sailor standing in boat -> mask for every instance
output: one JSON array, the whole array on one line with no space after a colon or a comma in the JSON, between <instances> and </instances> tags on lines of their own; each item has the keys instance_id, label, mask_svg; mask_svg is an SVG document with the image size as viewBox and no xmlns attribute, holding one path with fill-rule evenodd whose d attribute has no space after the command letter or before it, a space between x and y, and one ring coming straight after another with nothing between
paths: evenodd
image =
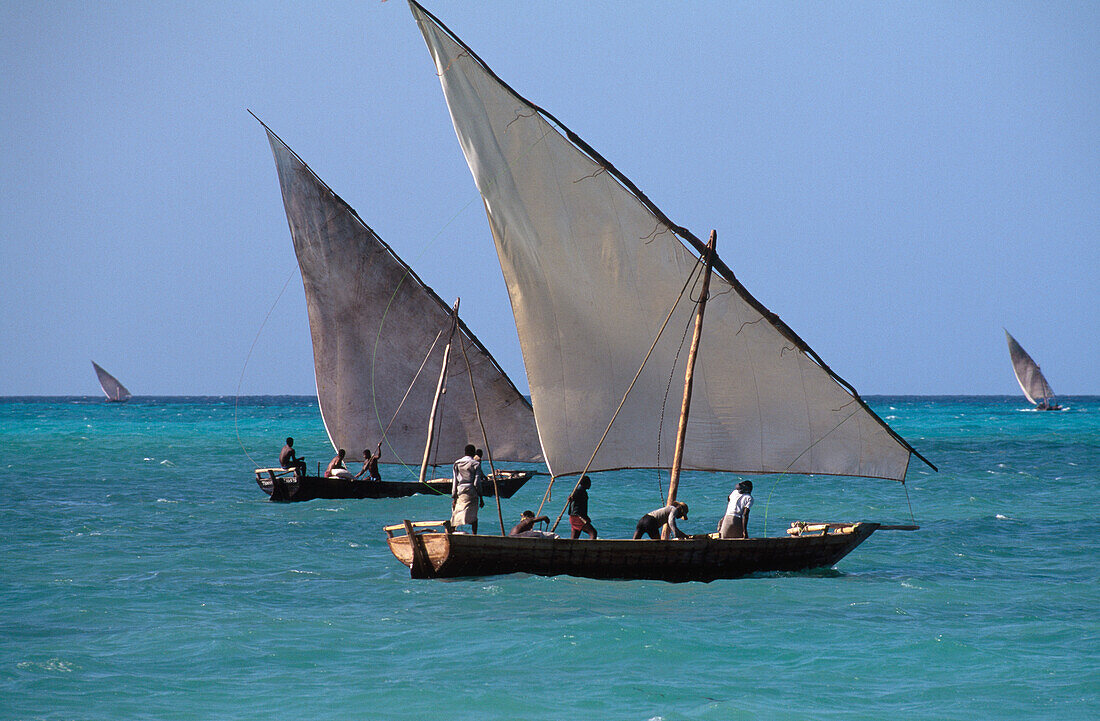
<instances>
[{"instance_id":1,"label":"sailor standing in boat","mask_svg":"<svg viewBox=\"0 0 1100 721\"><path fill-rule=\"evenodd\" d=\"M479 458L475 457L476 451L474 445L467 445L464 450L464 456L455 461L453 465L452 486L451 492L452 500L452 510L451 525L456 527L462 525L470 525L473 534L477 534L478 523L477 516L479 506L483 506L485 502L481 499L479 485L485 479Z\"/></svg>"},{"instance_id":2,"label":"sailor standing in boat","mask_svg":"<svg viewBox=\"0 0 1100 721\"><path fill-rule=\"evenodd\" d=\"M591 486L591 482L587 475L582 475L575 489L568 499L568 512L571 529L571 539L579 539L581 532L587 532L592 539L596 539L598 534L588 515L588 496L587 491Z\"/></svg>"},{"instance_id":3,"label":"sailor standing in boat","mask_svg":"<svg viewBox=\"0 0 1100 721\"><path fill-rule=\"evenodd\" d=\"M748 538L747 527L750 509L753 502L751 494L753 486L751 481L746 480L737 484L734 491L729 495L728 505L725 514L720 521L718 529L719 538L732 539Z\"/></svg>"}]
</instances>

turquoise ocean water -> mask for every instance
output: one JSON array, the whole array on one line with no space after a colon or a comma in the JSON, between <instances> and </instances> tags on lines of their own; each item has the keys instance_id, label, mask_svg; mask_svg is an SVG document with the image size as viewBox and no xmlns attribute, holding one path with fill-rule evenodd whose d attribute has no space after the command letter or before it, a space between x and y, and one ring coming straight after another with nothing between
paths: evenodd
<instances>
[{"instance_id":1,"label":"turquoise ocean water","mask_svg":"<svg viewBox=\"0 0 1100 721\"><path fill-rule=\"evenodd\" d=\"M756 477L750 532L780 535L791 520L910 521L909 502L922 531L877 533L832 570L700 584L601 581L516 575L456 581L413 581L387 550L381 526L401 520L445 518L450 504L440 497L272 504L252 481L253 462L270 463L288 434L312 465L330 454L314 398L141 398L111 406L93 398L0 398L0 719L971 719L1091 719L1100 717L1100 599L1097 504L1100 477L1100 397L1063 398L1064 413L1029 412L1021 398L871 397L871 406L941 469L935 474L914 459L906 486L886 481L787 476ZM595 474L590 511L602 536L628 536L638 516L661 503L654 471ZM679 495L693 507L687 532L712 531L736 476L686 473ZM536 508L546 483L538 476L503 505L509 525L524 508ZM562 487L547 508L556 516L567 492ZM498 526L487 504L482 528ZM399 466L384 466L388 479L405 473Z\"/></svg>"}]
</instances>

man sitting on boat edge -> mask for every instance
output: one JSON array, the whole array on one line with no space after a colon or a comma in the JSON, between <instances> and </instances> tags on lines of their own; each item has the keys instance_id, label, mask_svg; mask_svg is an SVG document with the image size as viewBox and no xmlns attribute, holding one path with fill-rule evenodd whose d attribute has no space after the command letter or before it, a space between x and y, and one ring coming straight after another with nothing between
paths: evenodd
<instances>
[{"instance_id":1,"label":"man sitting on boat edge","mask_svg":"<svg viewBox=\"0 0 1100 721\"><path fill-rule=\"evenodd\" d=\"M297 456L293 446L295 440L291 437L286 437L286 444L282 449L279 456L280 466L285 469L294 469L297 476L304 476L306 473L306 465L303 457Z\"/></svg>"}]
</instances>

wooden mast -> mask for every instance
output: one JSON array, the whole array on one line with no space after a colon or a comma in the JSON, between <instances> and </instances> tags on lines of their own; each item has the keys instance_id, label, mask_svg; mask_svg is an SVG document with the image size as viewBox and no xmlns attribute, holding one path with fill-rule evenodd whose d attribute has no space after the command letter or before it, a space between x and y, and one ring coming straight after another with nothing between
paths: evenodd
<instances>
[{"instance_id":1,"label":"wooden mast","mask_svg":"<svg viewBox=\"0 0 1100 721\"><path fill-rule=\"evenodd\" d=\"M708 242L704 259L705 265L696 315L694 331L686 366L683 398L676 439L674 457L670 475L669 487L666 506L675 502L682 463L684 446L692 392L694 368L700 343L704 313L709 291L709 286L716 243L716 230L712 230ZM662 538L668 538L668 525L662 528Z\"/></svg>"},{"instance_id":2,"label":"wooden mast","mask_svg":"<svg viewBox=\"0 0 1100 721\"><path fill-rule=\"evenodd\" d=\"M444 390L452 339L457 326L457 315L460 301L457 297L452 312L450 332L444 351L442 365L428 423L427 438L419 475L419 483L425 483L427 467L434 434L435 419L440 398Z\"/></svg>"}]
</instances>

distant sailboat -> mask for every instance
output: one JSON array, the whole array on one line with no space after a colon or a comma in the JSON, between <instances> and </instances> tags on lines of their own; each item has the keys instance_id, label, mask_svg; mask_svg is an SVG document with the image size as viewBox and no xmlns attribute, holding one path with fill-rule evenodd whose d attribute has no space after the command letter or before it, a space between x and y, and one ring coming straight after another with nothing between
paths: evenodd
<instances>
[{"instance_id":1,"label":"distant sailboat","mask_svg":"<svg viewBox=\"0 0 1100 721\"><path fill-rule=\"evenodd\" d=\"M1015 376L1027 400L1035 406L1037 410L1060 410L1063 408L1055 402L1055 394L1037 364L1009 332L1005 330L1006 337Z\"/></svg>"},{"instance_id":2,"label":"distant sailboat","mask_svg":"<svg viewBox=\"0 0 1100 721\"><path fill-rule=\"evenodd\" d=\"M122 402L128 400L132 394L113 376L93 361L91 361L102 389L106 395L108 402Z\"/></svg>"},{"instance_id":3,"label":"distant sailboat","mask_svg":"<svg viewBox=\"0 0 1100 721\"><path fill-rule=\"evenodd\" d=\"M630 180L551 114L515 93L466 44L414 0L409 4L432 55L458 138L482 198L511 300L546 462L554 477L631 468L670 468L666 505L676 502L680 470L746 473L824 474L881 478L904 482L911 456L925 459L892 429L795 332L751 295L714 251L716 232L707 245L663 214ZM385 528L392 553L417 577L472 576L516 572L610 578L708 581L762 571L792 571L832 565L877 530L917 528L864 522L795 524L784 538L723 539L704 534L685 540L591 540L508 538L429 531L442 523L405 521ZM685 377L679 425L663 417L673 371ZM692 324L695 329L689 350L683 346Z\"/></svg>"},{"instance_id":4,"label":"distant sailboat","mask_svg":"<svg viewBox=\"0 0 1100 721\"><path fill-rule=\"evenodd\" d=\"M541 462L542 455L531 406L483 345L439 296L334 192L280 138L264 125L276 163L287 218L304 285L314 355L317 390L322 419L333 447L348 450L348 460L357 460L360 449L373 449L380 441L386 462L426 465L424 429L433 418L431 452L449 466L468 442L480 445L484 434L490 458L500 461ZM295 487L282 494L276 482L279 469L256 469L257 481L276 500L307 500L311 498L375 498L450 491L450 481L426 481L421 470L421 482L368 482L310 476L285 479ZM533 475L523 471L499 471L497 491L506 498ZM452 378L442 402L436 402L437 374ZM448 332L453 334L454 351L449 353Z\"/></svg>"}]
</instances>

